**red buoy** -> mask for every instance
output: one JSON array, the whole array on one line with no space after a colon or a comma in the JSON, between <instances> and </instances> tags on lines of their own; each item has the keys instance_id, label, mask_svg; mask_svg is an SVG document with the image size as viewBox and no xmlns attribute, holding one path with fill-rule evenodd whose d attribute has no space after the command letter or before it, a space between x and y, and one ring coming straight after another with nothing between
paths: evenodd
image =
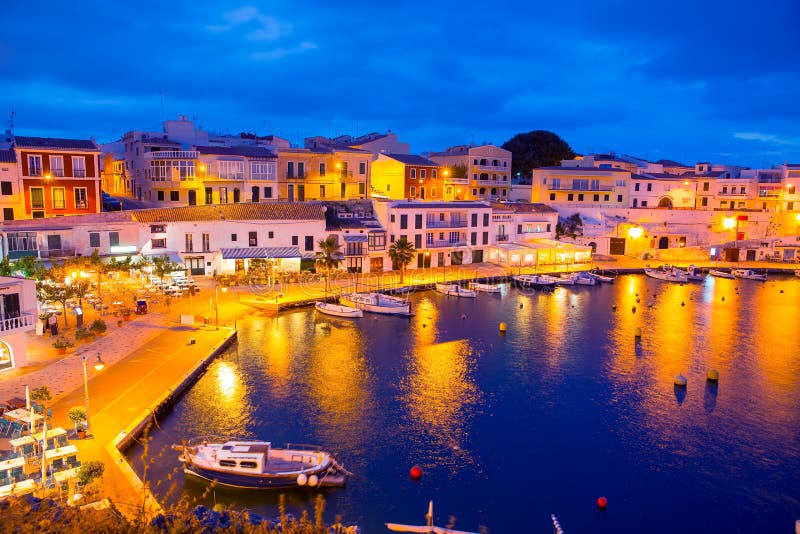
<instances>
[{"instance_id":1,"label":"red buoy","mask_svg":"<svg viewBox=\"0 0 800 534\"><path fill-rule=\"evenodd\" d=\"M597 500L597 505L599 509L604 510L607 508L607 499L604 497L599 497Z\"/></svg>"},{"instance_id":2,"label":"red buoy","mask_svg":"<svg viewBox=\"0 0 800 534\"><path fill-rule=\"evenodd\" d=\"M420 467L415 465L411 468L409 472L412 479L417 480L418 480L422 477L423 473L423 471Z\"/></svg>"}]
</instances>

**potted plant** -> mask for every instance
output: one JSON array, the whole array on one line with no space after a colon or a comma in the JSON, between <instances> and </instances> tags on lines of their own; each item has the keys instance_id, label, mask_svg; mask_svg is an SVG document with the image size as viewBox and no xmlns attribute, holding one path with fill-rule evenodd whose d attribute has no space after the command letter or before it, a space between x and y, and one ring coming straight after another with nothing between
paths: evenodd
<instances>
[{"instance_id":1,"label":"potted plant","mask_svg":"<svg viewBox=\"0 0 800 534\"><path fill-rule=\"evenodd\" d=\"M57 354L65 354L67 349L73 347L73 343L63 335L59 335L53 343L53 347L57 349Z\"/></svg>"},{"instance_id":2,"label":"potted plant","mask_svg":"<svg viewBox=\"0 0 800 534\"><path fill-rule=\"evenodd\" d=\"M87 428L86 424L87 418L87 413L85 407L81 406L72 406L67 413L68 419L74 424L76 433L80 439L85 438Z\"/></svg>"},{"instance_id":3,"label":"potted plant","mask_svg":"<svg viewBox=\"0 0 800 534\"><path fill-rule=\"evenodd\" d=\"M89 328L91 331L97 335L99 335L106 332L107 328L106 323L102 319L98 318L92 322Z\"/></svg>"},{"instance_id":4,"label":"potted plant","mask_svg":"<svg viewBox=\"0 0 800 534\"><path fill-rule=\"evenodd\" d=\"M123 308L122 312L122 316L125 321L127 321L131 320L131 316L132 312L131 309L127 308Z\"/></svg>"}]
</instances>

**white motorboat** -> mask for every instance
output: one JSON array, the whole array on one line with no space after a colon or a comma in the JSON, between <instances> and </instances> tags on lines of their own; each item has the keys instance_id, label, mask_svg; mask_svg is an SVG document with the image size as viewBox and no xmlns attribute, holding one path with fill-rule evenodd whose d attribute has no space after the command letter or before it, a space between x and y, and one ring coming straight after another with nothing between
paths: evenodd
<instances>
[{"instance_id":1,"label":"white motorboat","mask_svg":"<svg viewBox=\"0 0 800 534\"><path fill-rule=\"evenodd\" d=\"M433 501L429 501L429 505L428 512L425 516L426 520L426 525L410 525L394 523L384 523L388 530L396 532L406 532L432 534L478 534L470 532L456 530L448 528L435 526L433 523Z\"/></svg>"},{"instance_id":2,"label":"white motorboat","mask_svg":"<svg viewBox=\"0 0 800 534\"><path fill-rule=\"evenodd\" d=\"M576 277L575 273L567 273L551 277L555 279L555 285L572 285L576 284Z\"/></svg>"},{"instance_id":3,"label":"white motorboat","mask_svg":"<svg viewBox=\"0 0 800 534\"><path fill-rule=\"evenodd\" d=\"M613 283L615 279L614 277L601 274L596 271L591 271L589 272L585 272L585 274L594 278L599 282L608 283Z\"/></svg>"},{"instance_id":4,"label":"white motorboat","mask_svg":"<svg viewBox=\"0 0 800 534\"><path fill-rule=\"evenodd\" d=\"M730 279L734 279L735 277L731 272L714 269L710 269L709 272L710 275L716 277Z\"/></svg>"},{"instance_id":5,"label":"white motorboat","mask_svg":"<svg viewBox=\"0 0 800 534\"><path fill-rule=\"evenodd\" d=\"M315 309L319 312L328 315L349 318L358 318L363 317L363 310L347 306L329 303L319 301L315 303Z\"/></svg>"},{"instance_id":6,"label":"white motorboat","mask_svg":"<svg viewBox=\"0 0 800 534\"><path fill-rule=\"evenodd\" d=\"M747 269L735 269L730 272L734 277L739 278L760 281L767 281L767 275L763 273L756 273L755 271Z\"/></svg>"},{"instance_id":7,"label":"white motorboat","mask_svg":"<svg viewBox=\"0 0 800 534\"><path fill-rule=\"evenodd\" d=\"M593 276L587 272L576 272L574 278L575 284L580 285L584 285L593 286L598 284L598 279Z\"/></svg>"},{"instance_id":8,"label":"white motorboat","mask_svg":"<svg viewBox=\"0 0 800 534\"><path fill-rule=\"evenodd\" d=\"M474 282L470 282L469 288L479 292L488 293L501 293L502 289L500 285L496 284L482 283Z\"/></svg>"},{"instance_id":9,"label":"white motorboat","mask_svg":"<svg viewBox=\"0 0 800 534\"><path fill-rule=\"evenodd\" d=\"M556 278L546 275L516 275L511 278L519 287L550 287L556 285Z\"/></svg>"},{"instance_id":10,"label":"white motorboat","mask_svg":"<svg viewBox=\"0 0 800 534\"><path fill-rule=\"evenodd\" d=\"M668 265L666 265L659 268L645 268L645 274L650 277L664 281L685 283L688 282L688 277L686 273Z\"/></svg>"},{"instance_id":11,"label":"white motorboat","mask_svg":"<svg viewBox=\"0 0 800 534\"><path fill-rule=\"evenodd\" d=\"M250 489L276 489L301 486L344 486L348 473L329 453L312 446L289 446L283 449L273 448L270 442L258 441L231 440L217 443L210 443L205 439L194 444L173 445L173 449L181 453L179 459L184 465L184 473L225 486Z\"/></svg>"},{"instance_id":12,"label":"white motorboat","mask_svg":"<svg viewBox=\"0 0 800 534\"><path fill-rule=\"evenodd\" d=\"M343 295L339 299L341 304L347 306L373 313L395 315L411 315L411 311L410 304L407 299L392 296L374 292L369 293L358 293Z\"/></svg>"},{"instance_id":13,"label":"white motorboat","mask_svg":"<svg viewBox=\"0 0 800 534\"><path fill-rule=\"evenodd\" d=\"M688 280L693 281L701 281L705 279L705 276L701 273L700 269L692 264L690 264L684 271L687 275Z\"/></svg>"},{"instance_id":14,"label":"white motorboat","mask_svg":"<svg viewBox=\"0 0 800 534\"><path fill-rule=\"evenodd\" d=\"M436 291L447 295L460 297L475 298L477 294L475 290L462 288L461 286L457 284L437 283L435 286Z\"/></svg>"}]
</instances>

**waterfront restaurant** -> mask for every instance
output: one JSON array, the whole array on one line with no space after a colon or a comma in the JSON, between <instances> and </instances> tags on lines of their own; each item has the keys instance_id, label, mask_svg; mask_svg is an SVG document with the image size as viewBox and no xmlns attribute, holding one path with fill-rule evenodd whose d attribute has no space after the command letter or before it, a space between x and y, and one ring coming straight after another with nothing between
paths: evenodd
<instances>
[{"instance_id":1,"label":"waterfront restaurant","mask_svg":"<svg viewBox=\"0 0 800 534\"><path fill-rule=\"evenodd\" d=\"M503 243L492 245L489 249L489 262L496 264L508 269L512 268L529 266L535 268L558 267L591 262L591 247L556 241L548 239L535 239L530 241L510 243Z\"/></svg>"}]
</instances>

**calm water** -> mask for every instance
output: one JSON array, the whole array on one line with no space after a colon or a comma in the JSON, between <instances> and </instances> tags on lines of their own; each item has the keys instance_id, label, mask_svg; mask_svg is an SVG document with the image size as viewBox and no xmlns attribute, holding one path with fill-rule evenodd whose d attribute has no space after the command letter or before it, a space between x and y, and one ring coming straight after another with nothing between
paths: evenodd
<instances>
[{"instance_id":1,"label":"calm water","mask_svg":"<svg viewBox=\"0 0 800 534\"><path fill-rule=\"evenodd\" d=\"M384 532L383 521L422 524L428 500L434 499L437 525L455 516L455 528L496 532L553 532L548 514L555 513L568 534L592 532L791 532L800 510L800 279L783 278L765 283L716 279L684 286L624 275L612 285L558 290L550 294L509 289L502 295L480 295L475 301L426 292L411 296L416 315L411 318L368 316L356 321L315 316L314 310L301 310L270 317L257 314L239 324L239 343L214 364L153 435L151 479L165 479L171 472L179 490L198 497L205 486L182 478L175 453L163 448L181 439L206 434L257 437L281 445L287 442L316 443L335 453L356 475L344 489L326 490L327 509L361 525L365 533ZM277 515L275 494L216 490L215 501L242 505L270 518ZM292 510L310 506L313 492L306 489L289 494ZM407 470L416 463L426 471L421 482L410 481ZM672 378L680 372L689 377L686 392L676 391ZM704 374L711 367L720 371L719 387L707 385ZM606 512L598 511L594 503L601 494L610 500ZM500 321L509 323L506 336L497 333ZM644 332L641 344L633 342L638 327ZM138 471L142 467L136 451L130 454Z\"/></svg>"}]
</instances>

